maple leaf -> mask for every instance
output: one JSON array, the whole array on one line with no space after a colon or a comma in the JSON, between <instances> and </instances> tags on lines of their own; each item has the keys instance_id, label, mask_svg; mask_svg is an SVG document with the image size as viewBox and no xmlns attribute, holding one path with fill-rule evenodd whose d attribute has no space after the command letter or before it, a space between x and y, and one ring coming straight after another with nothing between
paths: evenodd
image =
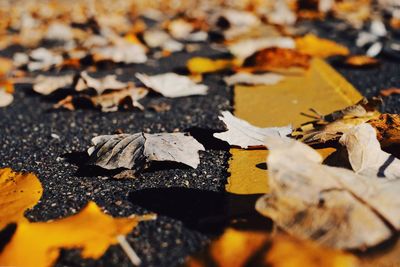
<instances>
[{"instance_id":1,"label":"maple leaf","mask_svg":"<svg viewBox=\"0 0 400 267\"><path fill-rule=\"evenodd\" d=\"M37 204L42 195L43 190L41 184L38 179L34 174L28 173L26 174L13 172L10 168L0 169L0 193L2 197L0 199L0 229L4 228L7 224L20 222L27 220L24 216L25 211Z\"/></svg>"},{"instance_id":2,"label":"maple leaf","mask_svg":"<svg viewBox=\"0 0 400 267\"><path fill-rule=\"evenodd\" d=\"M395 179L400 178L400 160L395 158L394 156L381 150L381 146L377 138L376 130L370 125L366 123L364 123L350 129L343 134L339 141L343 145L345 146L348 152L349 160L353 170L360 175L369 176L376 176L385 177L389 179Z\"/></svg>"},{"instance_id":3,"label":"maple leaf","mask_svg":"<svg viewBox=\"0 0 400 267\"><path fill-rule=\"evenodd\" d=\"M352 105L341 110L335 111L326 115L317 114L318 119L305 123L301 126L293 131L292 136L299 140L308 144L315 144L324 143L333 140L338 140L342 134L354 126L368 121L379 116L379 112L376 109L377 104L380 102L379 99L375 100L368 100L364 98L354 105ZM307 116L312 117L311 115L304 114ZM315 112L317 111L311 110Z\"/></svg>"},{"instance_id":4,"label":"maple leaf","mask_svg":"<svg viewBox=\"0 0 400 267\"><path fill-rule=\"evenodd\" d=\"M101 135L92 139L93 146L89 148L88 152L91 163L106 169L116 169L121 168L132 169L136 172L144 168L146 163L152 161L173 161L182 163L196 169L200 161L198 151L204 151L204 147L192 137L184 133L165 133L155 134L137 133L133 134Z\"/></svg>"},{"instance_id":5,"label":"maple leaf","mask_svg":"<svg viewBox=\"0 0 400 267\"><path fill-rule=\"evenodd\" d=\"M322 158L320 154L303 143L288 138L266 137L266 144L270 151L267 160L269 175L269 185L271 192L257 201L256 208L260 213L273 219L276 224L285 231L297 237L312 239L326 246L344 249L360 249L374 246L390 238L393 233L391 229L400 229L400 199L397 193L400 188L400 180L393 180L381 179L376 176L361 176L347 169L322 165Z\"/></svg>"},{"instance_id":6,"label":"maple leaf","mask_svg":"<svg viewBox=\"0 0 400 267\"><path fill-rule=\"evenodd\" d=\"M308 34L303 37L296 38L295 43L296 41L296 50L301 53L323 58L338 55L347 56L350 52L348 48L335 42L325 39L320 38L312 34Z\"/></svg>"},{"instance_id":7,"label":"maple leaf","mask_svg":"<svg viewBox=\"0 0 400 267\"><path fill-rule=\"evenodd\" d=\"M197 84L187 77L173 73L167 73L151 76L145 74L137 73L136 76L145 86L167 97L173 98L177 97L181 97L195 95L203 95L207 94L208 86L201 84Z\"/></svg>"},{"instance_id":8,"label":"maple leaf","mask_svg":"<svg viewBox=\"0 0 400 267\"><path fill-rule=\"evenodd\" d=\"M214 137L222 140L227 142L233 146L238 146L242 148L260 147L264 147L264 141L265 137L270 136L280 136L282 137L290 134L292 130L291 126L279 127L274 127L262 128L254 126L245 121L238 118L234 116L228 111L221 112L220 120L222 120L227 127L228 131L220 133L214 133Z\"/></svg>"},{"instance_id":9,"label":"maple leaf","mask_svg":"<svg viewBox=\"0 0 400 267\"><path fill-rule=\"evenodd\" d=\"M155 219L155 215L133 216L125 218L114 218L109 215L104 214L94 202L89 202L79 213L66 218L53 221L32 223L26 222L18 222L16 230L11 239L5 246L0 254L0 265L5 266L19 266L34 267L41 266L45 267L53 265L59 256L61 249L81 249L81 254L83 258L92 258L97 259L103 255L110 245L117 244L123 235L127 234L142 221Z\"/></svg>"},{"instance_id":10,"label":"maple leaf","mask_svg":"<svg viewBox=\"0 0 400 267\"><path fill-rule=\"evenodd\" d=\"M347 253L322 247L310 241L301 240L287 235L281 234L273 235L267 232L247 231L240 231L228 228L221 237L211 243L207 248L207 250L190 257L186 261L185 266L190 267L214 266L219 267L263 266L286 267L298 266L317 267L321 266L330 267L354 267L358 266L358 262L355 257Z\"/></svg>"},{"instance_id":11,"label":"maple leaf","mask_svg":"<svg viewBox=\"0 0 400 267\"><path fill-rule=\"evenodd\" d=\"M305 69L309 68L310 64L311 56L300 53L293 49L277 48L269 48L263 49L253 54L245 59L243 63L242 68L246 70L247 69L259 71L264 71L277 70L297 67L298 68Z\"/></svg>"}]
</instances>

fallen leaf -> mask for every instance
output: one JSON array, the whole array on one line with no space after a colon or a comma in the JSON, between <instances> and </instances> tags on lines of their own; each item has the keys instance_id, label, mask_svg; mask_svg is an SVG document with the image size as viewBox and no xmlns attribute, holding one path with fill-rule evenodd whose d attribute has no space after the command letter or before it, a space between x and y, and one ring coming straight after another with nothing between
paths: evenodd
<instances>
[{"instance_id":1,"label":"fallen leaf","mask_svg":"<svg viewBox=\"0 0 400 267\"><path fill-rule=\"evenodd\" d=\"M388 96L396 94L400 94L400 88L399 88L391 87L393 88L383 89L380 91L380 95L384 97L388 97Z\"/></svg>"},{"instance_id":2,"label":"fallen leaf","mask_svg":"<svg viewBox=\"0 0 400 267\"><path fill-rule=\"evenodd\" d=\"M138 64L147 62L147 58L145 48L141 45L126 43L122 44L118 44L113 46L97 47L92 49L92 53L94 57L95 61L109 60L115 63L122 63L129 64L133 63Z\"/></svg>"},{"instance_id":3,"label":"fallen leaf","mask_svg":"<svg viewBox=\"0 0 400 267\"><path fill-rule=\"evenodd\" d=\"M144 98L147 94L148 90L144 88L138 88L130 86L126 88L114 91L100 95L92 96L86 95L68 96L60 101L54 105L54 108L65 108L71 110L75 110L81 103L88 102L96 108L100 108L104 112L112 112L117 111L120 106L123 105L127 108L135 107L143 110L144 108L138 101Z\"/></svg>"},{"instance_id":4,"label":"fallen leaf","mask_svg":"<svg viewBox=\"0 0 400 267\"><path fill-rule=\"evenodd\" d=\"M350 52L348 48L333 41L326 39L320 38L312 34L308 34L303 37L297 38L295 40L296 46L296 50L301 53L306 54L312 56L320 57L324 58L337 55L347 56Z\"/></svg>"},{"instance_id":5,"label":"fallen leaf","mask_svg":"<svg viewBox=\"0 0 400 267\"><path fill-rule=\"evenodd\" d=\"M400 199L397 192L400 188L400 180L393 180L381 179L375 176L361 176L347 169L322 165L322 158L319 153L301 142L286 138L268 137L265 144L269 149L269 154L267 160L269 175L269 186L272 192L257 200L256 209L263 215L269 217L283 230L297 237L311 239L329 247L344 249L363 249L377 245L391 237L393 233L392 228L398 230L400 226Z\"/></svg>"},{"instance_id":6,"label":"fallen leaf","mask_svg":"<svg viewBox=\"0 0 400 267\"><path fill-rule=\"evenodd\" d=\"M27 62L27 67L29 71L44 70L44 71L49 69L54 66L62 64L63 60L63 57L59 54L48 49L41 47L30 52L29 57L32 59Z\"/></svg>"},{"instance_id":7,"label":"fallen leaf","mask_svg":"<svg viewBox=\"0 0 400 267\"><path fill-rule=\"evenodd\" d=\"M187 63L187 67L192 74L196 74L211 73L231 68L233 63L232 60L228 59L217 59L215 60L207 58L198 57L194 57L190 59L189 59Z\"/></svg>"},{"instance_id":8,"label":"fallen leaf","mask_svg":"<svg viewBox=\"0 0 400 267\"><path fill-rule=\"evenodd\" d=\"M356 104L326 115L321 115L312 110L317 115L314 117L318 119L303 124L303 125L293 131L292 136L301 141L308 144L317 144L339 139L342 134L354 126L366 122L379 116L379 112L376 110L376 106L379 100L371 100L363 99ZM314 116L305 114L307 116L312 117Z\"/></svg>"},{"instance_id":9,"label":"fallen leaf","mask_svg":"<svg viewBox=\"0 0 400 267\"><path fill-rule=\"evenodd\" d=\"M137 133L133 134L101 135L92 139L93 146L89 148L88 153L90 156L90 163L106 169L116 169L121 168L132 169L136 172L146 167L145 165L151 161L172 161L182 163L196 169L200 161L198 151L204 151L204 147L192 137L184 133L167 133L155 134Z\"/></svg>"},{"instance_id":10,"label":"fallen leaf","mask_svg":"<svg viewBox=\"0 0 400 267\"><path fill-rule=\"evenodd\" d=\"M240 231L228 228L221 237L211 243L207 248L207 250L200 253L187 259L185 266L196 267L208 266L225 267L258 266L291 267L298 266L317 267L321 266L330 267L353 267L358 266L358 262L355 257L347 253L322 247L310 241L306 241L282 234L273 235L267 232L247 231Z\"/></svg>"},{"instance_id":11,"label":"fallen leaf","mask_svg":"<svg viewBox=\"0 0 400 267\"><path fill-rule=\"evenodd\" d=\"M306 69L310 66L311 56L300 53L292 49L276 48L267 48L257 52L245 59L245 60L241 68L254 70L259 71L267 71L279 69L285 69L295 67Z\"/></svg>"},{"instance_id":12,"label":"fallen leaf","mask_svg":"<svg viewBox=\"0 0 400 267\"><path fill-rule=\"evenodd\" d=\"M9 105L13 102L14 98L12 94L7 92L3 87L0 87L0 107L5 107Z\"/></svg>"},{"instance_id":13,"label":"fallen leaf","mask_svg":"<svg viewBox=\"0 0 400 267\"><path fill-rule=\"evenodd\" d=\"M290 134L292 130L291 126L279 127L274 127L262 128L254 126L245 121L238 118L234 116L228 111L221 112L220 120L222 120L226 126L228 131L220 133L214 133L214 137L222 140L227 142L233 146L238 146L242 148L261 147L265 146L264 138L268 136L277 136L282 137L286 136Z\"/></svg>"},{"instance_id":14,"label":"fallen leaf","mask_svg":"<svg viewBox=\"0 0 400 267\"><path fill-rule=\"evenodd\" d=\"M280 36L276 37L270 37L254 38L242 40L227 45L228 50L237 58L244 59L250 56L259 50L274 47L290 49L296 49L296 44L292 37L283 37Z\"/></svg>"},{"instance_id":15,"label":"fallen leaf","mask_svg":"<svg viewBox=\"0 0 400 267\"><path fill-rule=\"evenodd\" d=\"M356 67L367 67L377 65L379 62L379 60L365 55L356 55L346 58L345 63L345 64Z\"/></svg>"},{"instance_id":16,"label":"fallen leaf","mask_svg":"<svg viewBox=\"0 0 400 267\"><path fill-rule=\"evenodd\" d=\"M39 266L48 267L53 265L60 254L61 249L81 249L81 254L83 258L92 258L97 259L105 253L109 246L118 243L117 236L128 234L141 221L154 219L155 215L133 216L126 218L114 218L109 215L104 214L94 202L89 202L87 206L78 213L69 217L53 221L32 223L26 222L18 222L16 231L9 242L4 248L0 255L0 265L5 266L16 266L35 267Z\"/></svg>"},{"instance_id":17,"label":"fallen leaf","mask_svg":"<svg viewBox=\"0 0 400 267\"><path fill-rule=\"evenodd\" d=\"M395 144L400 144L400 114L381 114L379 117L368 121L369 124L374 127L377 131L377 137L383 148Z\"/></svg>"},{"instance_id":18,"label":"fallen leaf","mask_svg":"<svg viewBox=\"0 0 400 267\"><path fill-rule=\"evenodd\" d=\"M349 160L353 170L357 173L364 176L374 176L385 177L389 179L396 179L400 178L400 160L396 158L392 155L381 150L381 146L377 138L376 130L370 125L366 123L364 123L350 129L343 134L339 141L340 143L346 147L349 156Z\"/></svg>"},{"instance_id":19,"label":"fallen leaf","mask_svg":"<svg viewBox=\"0 0 400 267\"><path fill-rule=\"evenodd\" d=\"M0 230L10 223L19 223L17 222L28 221L24 216L25 211L37 204L42 195L43 190L41 184L36 176L30 173L18 173L14 172L9 168L0 169L0 193L2 197L0 199Z\"/></svg>"},{"instance_id":20,"label":"fallen leaf","mask_svg":"<svg viewBox=\"0 0 400 267\"><path fill-rule=\"evenodd\" d=\"M74 86L73 85L75 75L52 76L51 76L39 75L40 76L36 77L34 82L33 89L36 92L43 95L48 95L52 93L61 88L70 87Z\"/></svg>"},{"instance_id":21,"label":"fallen leaf","mask_svg":"<svg viewBox=\"0 0 400 267\"><path fill-rule=\"evenodd\" d=\"M154 48L161 48L164 50L172 52L182 51L184 49L184 45L181 43L173 39L167 32L160 30L151 30L144 32L143 37L144 40L149 47Z\"/></svg>"},{"instance_id":22,"label":"fallen leaf","mask_svg":"<svg viewBox=\"0 0 400 267\"><path fill-rule=\"evenodd\" d=\"M230 86L233 85L238 84L259 85L259 84L270 85L276 84L283 80L284 76L277 74L272 73L258 74L240 72L231 76L225 77L224 78L225 83Z\"/></svg>"},{"instance_id":23,"label":"fallen leaf","mask_svg":"<svg viewBox=\"0 0 400 267\"><path fill-rule=\"evenodd\" d=\"M81 91L85 90L89 88L95 89L98 94L100 95L106 90L117 90L126 89L129 85L129 83L122 82L117 80L115 75L107 75L101 78L97 79L92 77L88 75L86 71L84 71L80 73L80 78L79 78L75 87L76 91Z\"/></svg>"},{"instance_id":24,"label":"fallen leaf","mask_svg":"<svg viewBox=\"0 0 400 267\"><path fill-rule=\"evenodd\" d=\"M173 73L167 73L151 76L145 74L137 73L136 76L145 86L167 97L173 98L177 97L181 97L195 95L203 95L207 94L208 87L206 85L194 83L191 79L185 76L180 75Z\"/></svg>"}]
</instances>

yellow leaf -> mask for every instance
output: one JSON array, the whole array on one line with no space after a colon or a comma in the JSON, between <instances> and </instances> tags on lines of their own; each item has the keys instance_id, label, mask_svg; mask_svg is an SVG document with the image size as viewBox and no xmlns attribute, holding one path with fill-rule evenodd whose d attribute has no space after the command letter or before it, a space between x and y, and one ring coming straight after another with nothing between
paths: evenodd
<instances>
[{"instance_id":1,"label":"yellow leaf","mask_svg":"<svg viewBox=\"0 0 400 267\"><path fill-rule=\"evenodd\" d=\"M230 68L233 64L232 60L226 59L219 59L215 60L207 58L197 57L195 57L188 60L187 65L188 68L191 73L195 74L210 73L219 71Z\"/></svg>"},{"instance_id":2,"label":"yellow leaf","mask_svg":"<svg viewBox=\"0 0 400 267\"><path fill-rule=\"evenodd\" d=\"M312 34L308 34L303 37L295 39L296 45L296 50L302 53L307 54L313 56L325 58L326 57L337 55L341 55L345 56L350 53L348 48L333 41L326 39L320 38Z\"/></svg>"},{"instance_id":3,"label":"yellow leaf","mask_svg":"<svg viewBox=\"0 0 400 267\"><path fill-rule=\"evenodd\" d=\"M79 213L69 217L55 221L34 223L24 222L20 222L11 240L5 247L3 251L0 255L0 266L8 266L41 267L52 266L58 257L61 249L82 249L82 258L98 258L103 255L109 246L117 243L117 236L128 234L141 221L154 218L150 215L140 217L118 218L114 218L103 213L97 205L93 202L89 202L87 206Z\"/></svg>"},{"instance_id":4,"label":"yellow leaf","mask_svg":"<svg viewBox=\"0 0 400 267\"><path fill-rule=\"evenodd\" d=\"M273 236L267 232L241 231L228 229L220 238L212 243L206 252L189 258L186 263L186 266L191 267L213 266L220 267L262 266L287 267L296 267L300 266L315 267L323 266L328 267L351 267L358 266L358 261L354 256L340 251L324 248L311 241L303 241L286 235L280 234Z\"/></svg>"},{"instance_id":5,"label":"yellow leaf","mask_svg":"<svg viewBox=\"0 0 400 267\"><path fill-rule=\"evenodd\" d=\"M0 203L0 229L4 228L9 223L16 222L27 221L23 213L28 209L32 208L39 200L42 195L43 190L41 184L36 176L30 173L26 174L13 172L10 168L0 169L0 196L1 194Z\"/></svg>"}]
</instances>

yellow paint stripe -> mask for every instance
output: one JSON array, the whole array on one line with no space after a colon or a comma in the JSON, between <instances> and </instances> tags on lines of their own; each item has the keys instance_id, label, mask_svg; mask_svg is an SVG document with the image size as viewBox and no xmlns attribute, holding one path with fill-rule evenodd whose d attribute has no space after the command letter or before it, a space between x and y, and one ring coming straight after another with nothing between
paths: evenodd
<instances>
[{"instance_id":1,"label":"yellow paint stripe","mask_svg":"<svg viewBox=\"0 0 400 267\"><path fill-rule=\"evenodd\" d=\"M317 58L313 60L310 68L305 75L297 76L287 76L284 81L275 85L259 86L235 86L234 91L235 115L257 126L262 127L281 126L291 124L296 127L300 124L310 120L310 119L301 115L300 112L307 112L309 108L313 108L323 114L329 113L355 103L362 98L361 94L347 81L331 67L322 60ZM229 171L231 175L226 186L228 192L239 194L249 194L264 193L268 192L267 171L262 168L267 155L268 150L252 150L230 149L232 156L230 163ZM326 148L318 151L325 157L333 152L334 148Z\"/></svg>"}]
</instances>

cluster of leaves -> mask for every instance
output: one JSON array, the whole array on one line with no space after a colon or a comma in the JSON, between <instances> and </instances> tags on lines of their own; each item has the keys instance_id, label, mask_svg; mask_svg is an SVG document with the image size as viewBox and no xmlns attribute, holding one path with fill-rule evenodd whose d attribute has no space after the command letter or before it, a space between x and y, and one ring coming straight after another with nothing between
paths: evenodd
<instances>
[{"instance_id":1,"label":"cluster of leaves","mask_svg":"<svg viewBox=\"0 0 400 267\"><path fill-rule=\"evenodd\" d=\"M61 1L54 6L40 2L33 5L23 1L20 5L0 7L0 13L4 15L4 22L0 26L0 48L17 44L29 48L24 52L14 54L13 65L31 79L33 91L42 95L51 95L58 90L67 89L69 93L53 107L74 110L83 104L108 112L136 108L144 110L140 102L151 91L169 98L207 95L208 87L201 83L202 75L229 70L230 75L222 78L228 86L239 84L272 85L284 81L286 75L305 75L315 57L340 56L346 64L354 66L377 65L375 57L385 49L387 31L382 17L370 18L372 4L367 0L341 1L267 1L242 8L234 1L228 6L217 8L213 0L198 6L189 1L178 10L167 0L163 10L147 9L134 1L105 1L68 4ZM379 114L372 103L362 99L360 103L327 115L314 114L314 120L294 130L291 126L282 127L258 128L234 116L229 111L222 111L220 118L228 130L213 136L241 149L270 149L267 163L270 176L268 181L271 192L259 199L256 205L257 211L269 218L286 234L244 233L229 230L211 246L208 255L216 266L240 266L247 264L282 266L321 266L357 266L357 260L354 256L339 250L364 249L378 245L394 236L400 229L399 196L400 161L380 148L399 144L400 119L398 114ZM0 265L39 266L51 266L56 260L61 248L81 248L83 257L99 258L111 244L119 243L136 266L140 261L123 237L142 220L153 219L154 216L133 217L116 219L102 213L95 203L90 203L79 214L52 222L29 223L22 214L37 203L42 193L41 185L34 175L20 175L4 168L0 173L0 190L3 196L0 200L0 229L14 223L16 228L0 255ZM151 161L176 161L196 169L200 162L199 152L205 147L187 133L166 133L150 134L139 132L131 134L101 135L94 138L88 151L90 163L106 169L121 169L130 171L116 177L130 178L148 166ZM196 51L199 42L206 42L231 54L229 59L192 58L187 62L188 76L171 72L152 75L137 73L127 81L122 81L114 74L95 78L97 69L105 62L129 68L132 64L144 64L179 51ZM351 55L348 47L295 28L295 23L301 19L322 18L330 15L345 20L352 27L362 29L356 42L358 46L365 47L366 55ZM322 163L322 157L308 145L325 145L332 142L346 151L345 158L340 158L334 167ZM12 83L7 80L13 67L0 61L0 107L12 103ZM399 24L394 4L388 2L380 6L389 14L391 28ZM207 266L203 256L188 260L187 266ZM57 75L37 75L40 71L55 71ZM154 26L147 25L141 17L154 20ZM50 47L40 46L47 41L58 43ZM33 257L17 257L29 250ZM109 13L110 5L122 5L114 11ZM341 166L348 162L351 170ZM37 236L46 236L37 243ZM392 88L389 94L399 92Z\"/></svg>"}]
</instances>

